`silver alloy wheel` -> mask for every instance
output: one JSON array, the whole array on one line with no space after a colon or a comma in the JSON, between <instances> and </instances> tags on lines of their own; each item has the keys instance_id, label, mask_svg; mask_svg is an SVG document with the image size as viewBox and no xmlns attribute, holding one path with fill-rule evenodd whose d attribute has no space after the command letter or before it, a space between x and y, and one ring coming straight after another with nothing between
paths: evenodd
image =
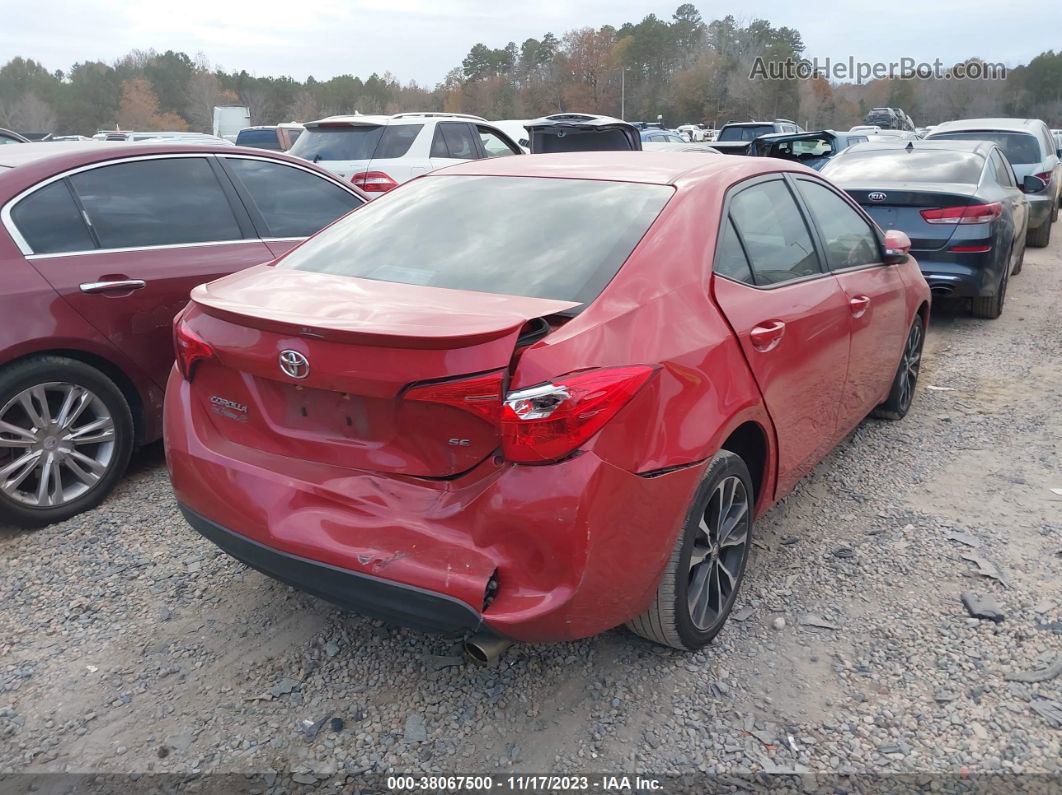
<instances>
[{"instance_id":1,"label":"silver alloy wheel","mask_svg":"<svg viewBox=\"0 0 1062 795\"><path fill-rule=\"evenodd\" d=\"M720 481L712 494L695 536L689 562L689 578L687 588L687 596L690 620L700 631L707 631L717 623L737 587L749 534L751 506L748 493L742 480L734 475Z\"/></svg>"},{"instance_id":2,"label":"silver alloy wheel","mask_svg":"<svg viewBox=\"0 0 1062 795\"><path fill-rule=\"evenodd\" d=\"M49 508L64 505L88 492L104 477L115 455L115 428L113 419L105 404L96 394L80 385L64 382L49 382L32 386L18 393L0 409L0 494L18 503L34 507Z\"/></svg>"},{"instance_id":3,"label":"silver alloy wheel","mask_svg":"<svg viewBox=\"0 0 1062 795\"><path fill-rule=\"evenodd\" d=\"M916 322L912 327L904 351L900 369L900 384L899 405L901 410L905 411L912 401L919 372L921 356L921 342L922 330L920 322Z\"/></svg>"}]
</instances>

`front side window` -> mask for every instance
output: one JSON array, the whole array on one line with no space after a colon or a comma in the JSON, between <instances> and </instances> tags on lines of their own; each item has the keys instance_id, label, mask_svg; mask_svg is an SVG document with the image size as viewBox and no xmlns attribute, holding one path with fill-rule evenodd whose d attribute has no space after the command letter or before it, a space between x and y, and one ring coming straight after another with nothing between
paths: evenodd
<instances>
[{"instance_id":1,"label":"front side window","mask_svg":"<svg viewBox=\"0 0 1062 795\"><path fill-rule=\"evenodd\" d=\"M670 186L597 180L442 175L419 178L369 203L282 258L277 267L401 283L588 303L593 300L621 267L674 192Z\"/></svg>"},{"instance_id":2,"label":"front side window","mask_svg":"<svg viewBox=\"0 0 1062 795\"><path fill-rule=\"evenodd\" d=\"M95 244L65 181L61 180L52 183L36 191L17 203L12 210L11 217L14 224L35 254L48 254L91 250L95 248Z\"/></svg>"},{"instance_id":3,"label":"front side window","mask_svg":"<svg viewBox=\"0 0 1062 795\"><path fill-rule=\"evenodd\" d=\"M359 198L324 178L295 167L266 161L242 158L226 158L229 167L236 178L247 190L268 228L267 234L272 237L305 237L313 234L336 219L364 203Z\"/></svg>"},{"instance_id":4,"label":"front side window","mask_svg":"<svg viewBox=\"0 0 1062 795\"><path fill-rule=\"evenodd\" d=\"M476 126L484 149L489 157L507 156L511 155L518 154L501 136L488 128L483 126Z\"/></svg>"},{"instance_id":5,"label":"front side window","mask_svg":"<svg viewBox=\"0 0 1062 795\"><path fill-rule=\"evenodd\" d=\"M833 270L880 263L881 259L878 237L869 224L843 199L821 184L800 178L797 184L804 199L822 234L828 265Z\"/></svg>"},{"instance_id":6,"label":"front side window","mask_svg":"<svg viewBox=\"0 0 1062 795\"><path fill-rule=\"evenodd\" d=\"M821 273L819 263L810 234L791 193L782 180L771 180L745 188L735 195L730 202L730 215L747 252L757 285L774 285Z\"/></svg>"},{"instance_id":7,"label":"front side window","mask_svg":"<svg viewBox=\"0 0 1062 795\"><path fill-rule=\"evenodd\" d=\"M128 248L237 240L242 234L230 205L209 163L203 158L174 158L130 162L104 166L72 175L69 179L83 206L102 248Z\"/></svg>"}]
</instances>

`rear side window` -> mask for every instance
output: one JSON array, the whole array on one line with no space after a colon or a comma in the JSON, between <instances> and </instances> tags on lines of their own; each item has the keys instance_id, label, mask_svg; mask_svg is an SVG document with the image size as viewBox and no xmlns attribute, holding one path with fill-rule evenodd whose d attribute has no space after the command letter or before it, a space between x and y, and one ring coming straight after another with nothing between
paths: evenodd
<instances>
[{"instance_id":1,"label":"rear side window","mask_svg":"<svg viewBox=\"0 0 1062 795\"><path fill-rule=\"evenodd\" d=\"M879 263L881 259L878 237L869 224L843 199L821 184L802 179L797 184L810 212L821 231L829 267L834 270Z\"/></svg>"},{"instance_id":2,"label":"rear side window","mask_svg":"<svg viewBox=\"0 0 1062 795\"><path fill-rule=\"evenodd\" d=\"M264 130L244 130L239 133L236 140L236 144L242 146L246 146L276 151L281 149L276 131L272 129L266 129Z\"/></svg>"},{"instance_id":3,"label":"rear side window","mask_svg":"<svg viewBox=\"0 0 1062 795\"><path fill-rule=\"evenodd\" d=\"M423 128L424 124L393 124L385 127L375 152L372 156L373 160L399 158L405 156Z\"/></svg>"},{"instance_id":4,"label":"rear side window","mask_svg":"<svg viewBox=\"0 0 1062 795\"><path fill-rule=\"evenodd\" d=\"M991 161L997 182L1002 186L1007 187L1016 187L1016 182L1009 164L1006 163L998 150L993 150L991 157Z\"/></svg>"},{"instance_id":5,"label":"rear side window","mask_svg":"<svg viewBox=\"0 0 1062 795\"><path fill-rule=\"evenodd\" d=\"M984 165L984 159L976 153L953 150L897 148L861 151L852 149L832 160L823 168L822 173L836 183L855 185L864 182L871 184L882 182L934 182L957 183L974 185L979 181Z\"/></svg>"},{"instance_id":6,"label":"rear side window","mask_svg":"<svg viewBox=\"0 0 1062 795\"><path fill-rule=\"evenodd\" d=\"M416 179L364 206L279 260L278 267L402 283L589 303L614 277L674 192L671 186L592 180L481 176L448 176L444 174Z\"/></svg>"},{"instance_id":7,"label":"rear side window","mask_svg":"<svg viewBox=\"0 0 1062 795\"><path fill-rule=\"evenodd\" d=\"M14 205L11 215L12 221L35 254L59 253L90 250L95 248L95 244L65 182L61 180L39 189Z\"/></svg>"},{"instance_id":8,"label":"rear side window","mask_svg":"<svg viewBox=\"0 0 1062 795\"><path fill-rule=\"evenodd\" d=\"M274 237L304 237L313 234L336 219L362 204L359 198L325 179L292 166L243 158L226 158L226 162L238 181L246 188L268 228L268 235Z\"/></svg>"},{"instance_id":9,"label":"rear side window","mask_svg":"<svg viewBox=\"0 0 1062 795\"><path fill-rule=\"evenodd\" d=\"M444 122L437 124L435 132L430 156L435 157L471 160L479 158L479 150L473 137L471 124L463 123Z\"/></svg>"},{"instance_id":10,"label":"rear side window","mask_svg":"<svg viewBox=\"0 0 1062 795\"><path fill-rule=\"evenodd\" d=\"M734 280L750 284L754 283L749 263L734 228L733 223L728 217L724 222L721 232L721 236L717 249L713 269L716 273Z\"/></svg>"},{"instance_id":11,"label":"rear side window","mask_svg":"<svg viewBox=\"0 0 1062 795\"><path fill-rule=\"evenodd\" d=\"M761 285L774 285L820 273L819 263L810 234L791 193L782 180L773 180L751 186L737 193L730 201L730 215L747 252L756 282Z\"/></svg>"},{"instance_id":12,"label":"rear side window","mask_svg":"<svg viewBox=\"0 0 1062 795\"><path fill-rule=\"evenodd\" d=\"M382 135L384 128L378 125L337 125L306 128L288 152L293 155L315 162L324 161L338 161L371 160Z\"/></svg>"},{"instance_id":13,"label":"rear side window","mask_svg":"<svg viewBox=\"0 0 1062 795\"><path fill-rule=\"evenodd\" d=\"M202 158L174 158L124 163L97 168L70 176L70 182L78 195L102 248L122 248L235 240L243 236L224 192L208 162Z\"/></svg>"},{"instance_id":14,"label":"rear side window","mask_svg":"<svg viewBox=\"0 0 1062 795\"><path fill-rule=\"evenodd\" d=\"M930 135L929 140L984 140L997 144L1003 151L1011 163L1025 165L1039 163L1043 158L1040 145L1035 135L1018 132L990 131L971 131L969 132L948 132Z\"/></svg>"}]
</instances>

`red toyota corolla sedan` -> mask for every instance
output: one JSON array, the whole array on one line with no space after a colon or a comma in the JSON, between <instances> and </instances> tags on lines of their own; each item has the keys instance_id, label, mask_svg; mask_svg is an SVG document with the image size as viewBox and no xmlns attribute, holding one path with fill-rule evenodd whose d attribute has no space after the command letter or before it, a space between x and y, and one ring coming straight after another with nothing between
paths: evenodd
<instances>
[{"instance_id":1,"label":"red toyota corolla sedan","mask_svg":"<svg viewBox=\"0 0 1062 795\"><path fill-rule=\"evenodd\" d=\"M170 377L164 414L168 465L179 502L190 525L232 555L276 578L349 608L415 627L535 642L585 637L626 622L636 633L674 647L697 650L718 633L734 603L749 552L752 523L869 413L898 420L911 406L929 308L929 290L901 232L882 235L857 205L814 171L786 161L673 153L601 152L498 159L460 165L410 182L330 227L279 260L197 288L175 327L178 362Z\"/></svg>"},{"instance_id":2,"label":"red toyota corolla sedan","mask_svg":"<svg viewBox=\"0 0 1062 795\"><path fill-rule=\"evenodd\" d=\"M160 437L163 390L173 362L172 321L194 286L275 257L366 200L361 192L306 162L261 150L170 143L116 144L89 142L23 144L0 148L0 386L0 524L35 526L65 519L100 502L123 475L132 448Z\"/></svg>"}]
</instances>

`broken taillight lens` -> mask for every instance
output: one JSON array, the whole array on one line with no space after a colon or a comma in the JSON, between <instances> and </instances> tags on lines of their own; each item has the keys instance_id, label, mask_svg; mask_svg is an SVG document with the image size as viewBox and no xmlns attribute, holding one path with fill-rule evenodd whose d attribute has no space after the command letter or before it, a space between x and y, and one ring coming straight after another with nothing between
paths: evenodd
<instances>
[{"instance_id":1,"label":"broken taillight lens","mask_svg":"<svg viewBox=\"0 0 1062 795\"><path fill-rule=\"evenodd\" d=\"M560 377L548 383L511 392L506 398L501 413L502 448L505 459L518 463L548 463L569 455L605 426L651 377L654 368L646 366L629 366L591 370Z\"/></svg>"},{"instance_id":2,"label":"broken taillight lens","mask_svg":"<svg viewBox=\"0 0 1062 795\"><path fill-rule=\"evenodd\" d=\"M205 341L191 330L184 321L183 316L178 316L174 324L174 344L177 366L183 377L190 381L199 362L215 357L214 349Z\"/></svg>"}]
</instances>

